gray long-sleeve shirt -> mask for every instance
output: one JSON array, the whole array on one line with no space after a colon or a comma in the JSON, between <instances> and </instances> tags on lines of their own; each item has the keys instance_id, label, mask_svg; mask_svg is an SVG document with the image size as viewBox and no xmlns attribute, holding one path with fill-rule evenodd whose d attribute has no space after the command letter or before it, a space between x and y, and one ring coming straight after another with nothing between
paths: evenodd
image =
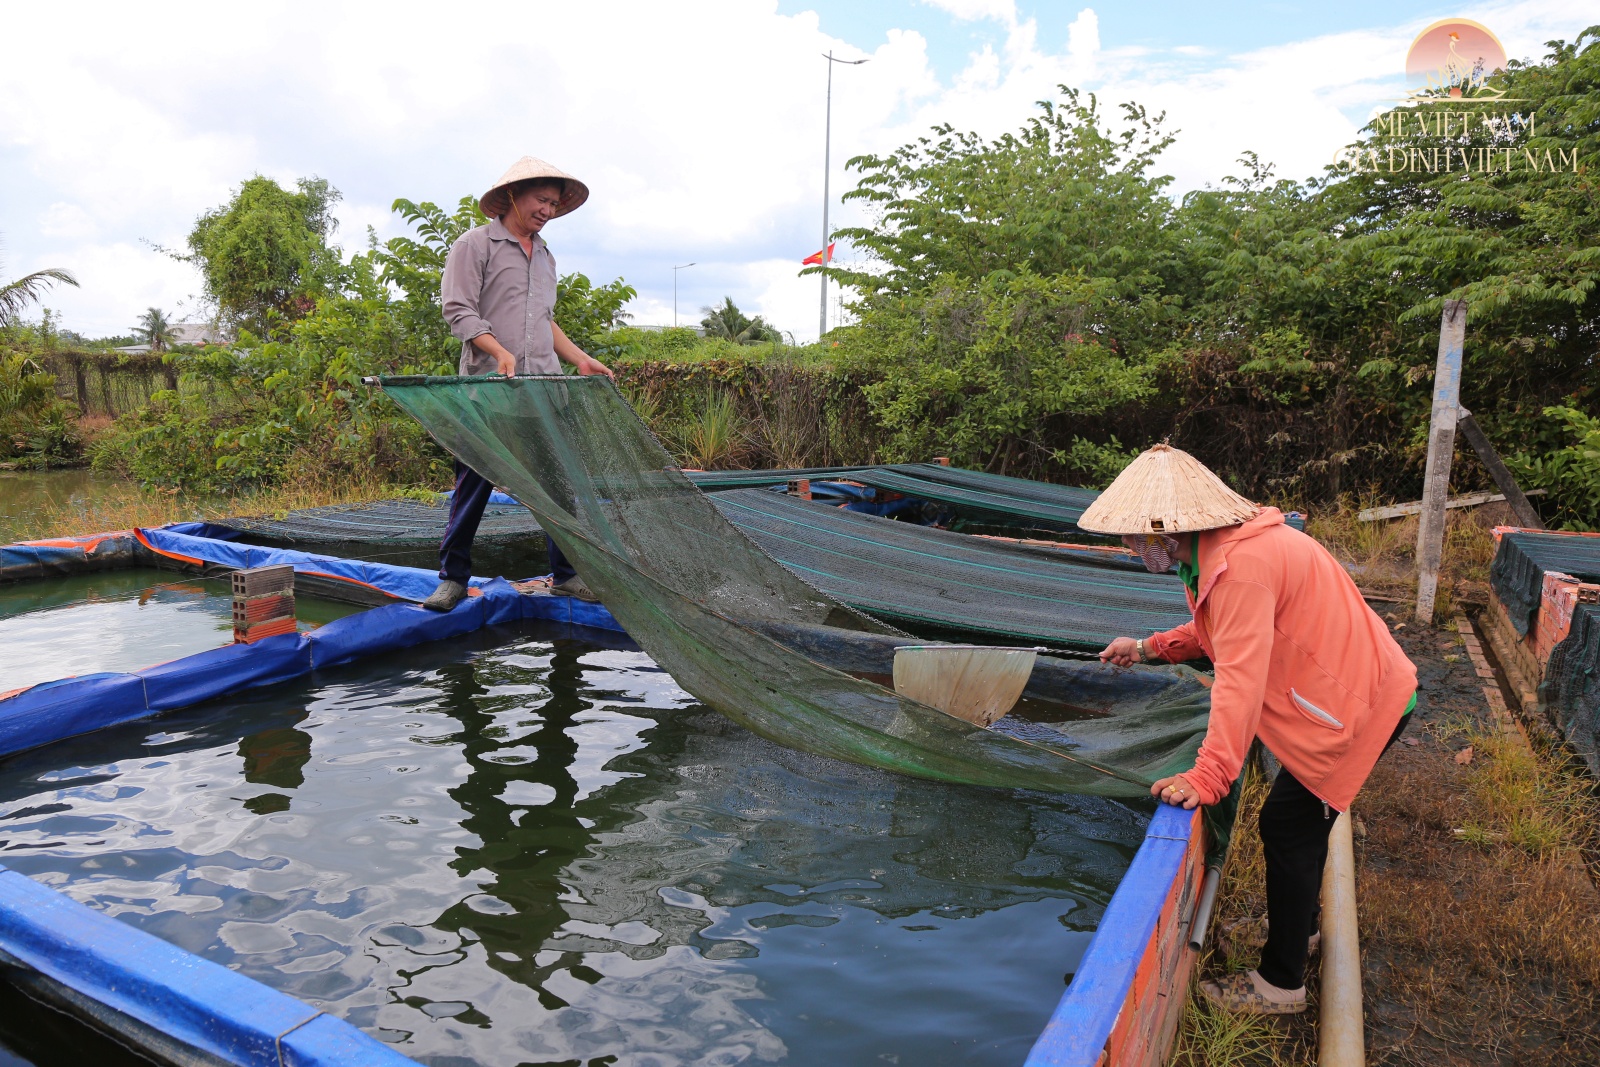
<instances>
[{"instance_id":1,"label":"gray long-sleeve shirt","mask_svg":"<svg viewBox=\"0 0 1600 1067\"><path fill-rule=\"evenodd\" d=\"M460 235L449 251L441 281L442 310L453 335L464 343L458 371L465 376L497 373L495 358L472 345L472 339L488 332L516 357L516 374L558 374L562 370L554 349L553 316L557 290L556 265L546 243L536 234L532 239L533 251L530 257L500 220L496 219Z\"/></svg>"}]
</instances>

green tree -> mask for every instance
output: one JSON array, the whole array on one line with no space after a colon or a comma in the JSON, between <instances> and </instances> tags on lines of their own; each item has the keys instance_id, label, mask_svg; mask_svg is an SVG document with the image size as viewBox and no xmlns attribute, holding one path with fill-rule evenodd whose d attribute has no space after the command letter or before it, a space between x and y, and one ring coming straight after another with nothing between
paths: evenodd
<instances>
[{"instance_id":1,"label":"green tree","mask_svg":"<svg viewBox=\"0 0 1600 1067\"><path fill-rule=\"evenodd\" d=\"M997 273L1003 279L1026 271L1040 278L1070 273L1112 281L1119 297L1133 297L1161 285L1176 264L1174 237L1165 227L1173 208L1162 191L1172 179L1152 174L1157 156L1173 139L1138 105L1124 105L1125 128L1115 132L1105 124L1096 99L1063 86L1064 102L1040 102L1040 112L1020 130L992 141L945 126L885 156L863 155L848 161L863 177L846 198L862 201L875 216L872 225L838 231L870 257L865 269L825 268L865 299L903 296L946 276L978 280Z\"/></svg>"},{"instance_id":2,"label":"green tree","mask_svg":"<svg viewBox=\"0 0 1600 1067\"><path fill-rule=\"evenodd\" d=\"M144 343L149 345L153 352L166 352L177 342L177 334L168 320L165 312L155 307L150 307L140 318L132 333Z\"/></svg>"},{"instance_id":3,"label":"green tree","mask_svg":"<svg viewBox=\"0 0 1600 1067\"><path fill-rule=\"evenodd\" d=\"M319 298L339 290L344 280L340 251L326 242L337 225L330 211L341 195L323 178L301 179L292 193L271 179L257 176L245 181L230 202L201 216L187 239L190 255L181 257L199 266L206 289L225 317L263 336L279 325L305 317Z\"/></svg>"},{"instance_id":4,"label":"green tree","mask_svg":"<svg viewBox=\"0 0 1600 1067\"><path fill-rule=\"evenodd\" d=\"M47 268L0 285L0 329L7 329L19 322L22 312L40 300L47 289L54 284L64 284L78 287L78 282L70 272L59 268Z\"/></svg>"},{"instance_id":5,"label":"green tree","mask_svg":"<svg viewBox=\"0 0 1600 1067\"><path fill-rule=\"evenodd\" d=\"M743 314L730 297L725 297L723 304L719 306L706 306L701 309L704 317L700 322L706 336L723 339L741 345L783 341L781 333L769 325L759 315L752 319Z\"/></svg>"}]
</instances>

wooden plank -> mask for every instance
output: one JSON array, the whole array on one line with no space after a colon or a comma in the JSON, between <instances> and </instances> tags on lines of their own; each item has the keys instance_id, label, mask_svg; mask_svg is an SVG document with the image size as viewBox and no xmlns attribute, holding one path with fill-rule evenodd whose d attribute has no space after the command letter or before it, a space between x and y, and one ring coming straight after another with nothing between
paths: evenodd
<instances>
[{"instance_id":1,"label":"wooden plank","mask_svg":"<svg viewBox=\"0 0 1600 1067\"><path fill-rule=\"evenodd\" d=\"M1356 519L1363 522L1396 518L1419 513L1422 509L1422 502L1418 501L1361 510ZM1451 498L1446 501L1446 509L1452 509L1477 506L1488 503L1502 502L1508 499L1504 494L1480 492ZM1525 496L1535 496L1542 495L1547 491L1540 489L1529 491Z\"/></svg>"},{"instance_id":2,"label":"wooden plank","mask_svg":"<svg viewBox=\"0 0 1600 1067\"><path fill-rule=\"evenodd\" d=\"M1416 553L1418 568L1416 619L1423 624L1432 624L1443 541L1450 469L1453 454L1467 314L1466 301L1444 301L1434 382L1430 431Z\"/></svg>"},{"instance_id":3,"label":"wooden plank","mask_svg":"<svg viewBox=\"0 0 1600 1067\"><path fill-rule=\"evenodd\" d=\"M1503 499L1509 501L1516 519L1524 528L1544 529L1542 522L1470 411L1459 408L1458 427L1469 442L1503 494Z\"/></svg>"}]
</instances>

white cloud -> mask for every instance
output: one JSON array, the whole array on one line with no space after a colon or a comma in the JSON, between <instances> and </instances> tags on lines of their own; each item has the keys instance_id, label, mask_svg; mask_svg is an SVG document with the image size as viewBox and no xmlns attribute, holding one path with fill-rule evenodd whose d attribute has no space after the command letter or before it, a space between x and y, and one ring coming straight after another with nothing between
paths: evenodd
<instances>
[{"instance_id":1,"label":"white cloud","mask_svg":"<svg viewBox=\"0 0 1600 1067\"><path fill-rule=\"evenodd\" d=\"M1098 17L1092 8L1086 8L1081 11L1070 25L1068 33L1068 54L1079 59L1091 59L1101 48Z\"/></svg>"},{"instance_id":2,"label":"white cloud","mask_svg":"<svg viewBox=\"0 0 1600 1067\"><path fill-rule=\"evenodd\" d=\"M1327 36L1204 61L1102 41L1094 9L1080 8L1061 49L1040 45L1034 20L1019 20L1012 0L928 0L971 26L956 31L979 39L963 70L943 82L934 75L922 33L896 29L877 41L842 41L821 31L816 14L778 15L776 0L698 0L691 8L634 0L603 5L535 4L525 37L496 37L484 28L505 24L503 3L387 4L378 18L369 6L301 2L274 7L272 17L222 4L25 5L8 17L12 42L73 42L71 47L16 46L0 69L0 229L11 252L10 274L56 265L76 271L84 287L51 294L70 328L93 334L121 331L149 304L171 308L200 289L196 273L140 242L179 247L196 217L257 171L285 182L316 173L342 190L340 242L359 249L370 223L385 237L404 230L388 207L397 196L447 203L482 190L516 156L532 152L582 176L594 189L591 202L548 232L562 267L603 281L622 275L640 291L635 321L670 322L673 263L700 262L680 275L680 316L727 295L802 338L815 335L817 280L798 277L799 260L820 244L825 51L871 60L833 73L833 194L854 185L842 163L855 153L888 151L944 122L992 136L1021 125L1060 82L1095 90L1104 105L1138 99L1184 132L1164 162L1179 191L1218 181L1250 147L1292 178L1315 174L1375 106L1401 92L1404 50L1421 22ZM1495 28L1515 56L1542 57L1542 42L1600 21L1600 0L1523 0L1462 12ZM860 206L834 204L835 227L861 219Z\"/></svg>"},{"instance_id":3,"label":"white cloud","mask_svg":"<svg viewBox=\"0 0 1600 1067\"><path fill-rule=\"evenodd\" d=\"M963 21L974 21L986 19L996 20L1009 25L1016 23L1017 10L1014 0L921 0L925 4L942 10Z\"/></svg>"}]
</instances>

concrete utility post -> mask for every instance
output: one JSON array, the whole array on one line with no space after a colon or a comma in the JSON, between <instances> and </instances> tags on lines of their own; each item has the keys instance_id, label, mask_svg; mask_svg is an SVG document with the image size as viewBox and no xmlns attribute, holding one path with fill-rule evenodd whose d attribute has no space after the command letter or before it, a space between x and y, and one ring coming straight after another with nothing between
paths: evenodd
<instances>
[{"instance_id":1,"label":"concrete utility post","mask_svg":"<svg viewBox=\"0 0 1600 1067\"><path fill-rule=\"evenodd\" d=\"M1428 449L1417 546L1418 577L1416 620L1431 625L1435 603L1444 532L1449 479L1458 417L1467 305L1465 301L1446 301L1443 310L1435 377Z\"/></svg>"}]
</instances>

